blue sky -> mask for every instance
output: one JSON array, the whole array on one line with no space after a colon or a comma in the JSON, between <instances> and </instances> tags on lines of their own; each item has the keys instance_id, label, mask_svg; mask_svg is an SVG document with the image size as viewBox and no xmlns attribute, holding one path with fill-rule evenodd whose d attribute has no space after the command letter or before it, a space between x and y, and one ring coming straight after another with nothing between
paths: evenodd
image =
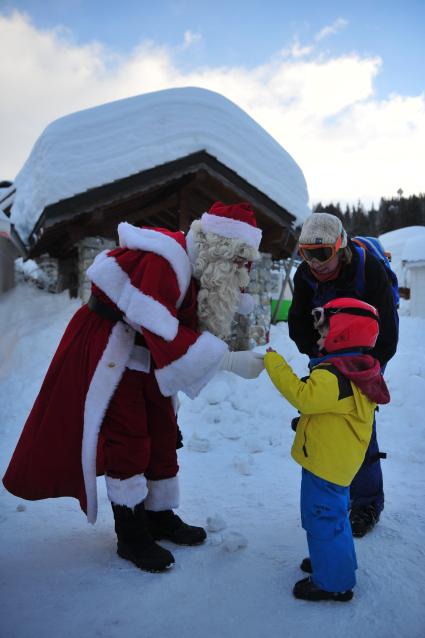
<instances>
[{"instance_id":1,"label":"blue sky","mask_svg":"<svg viewBox=\"0 0 425 638\"><path fill-rule=\"evenodd\" d=\"M353 51L368 55L378 55L385 59L385 65L376 83L376 89L382 97L393 92L419 93L425 90L425 0L354 0L349 2L300 0L286 1L232 0L169 0L165 1L139 0L103 0L19 0L12 2L0 0L1 11L9 12L15 9L27 12L35 25L41 28L52 28L60 24L70 29L72 39L81 44L96 40L121 53L128 53L142 41L148 40L178 48L182 42L183 34L188 31L200 37L195 47L180 53L180 62L186 69L204 65L240 65L255 66L285 47L293 38L298 38L301 45L310 42L319 31L339 18L346 22L333 36L324 38L319 47L322 52L337 55Z\"/></svg>"},{"instance_id":2,"label":"blue sky","mask_svg":"<svg viewBox=\"0 0 425 638\"><path fill-rule=\"evenodd\" d=\"M381 195L389 196L401 186L406 194L425 191L420 175L424 175L425 120L425 37L425 0L350 2L323 1L199 1L186 0L148 1L0 0L0 84L10 87L8 104L0 104L0 139L10 140L8 156L0 157L0 177L13 176L19 170L37 136L51 120L72 111L151 90L193 84L224 93L257 120L296 158L306 175L312 200L377 201ZM394 157L404 157L404 166L399 162Z\"/></svg>"}]
</instances>

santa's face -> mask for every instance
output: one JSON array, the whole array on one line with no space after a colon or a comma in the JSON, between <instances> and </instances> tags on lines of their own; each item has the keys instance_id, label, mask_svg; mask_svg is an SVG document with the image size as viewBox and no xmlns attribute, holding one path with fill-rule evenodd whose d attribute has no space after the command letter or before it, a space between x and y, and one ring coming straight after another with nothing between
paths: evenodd
<instances>
[{"instance_id":1,"label":"santa's face","mask_svg":"<svg viewBox=\"0 0 425 638\"><path fill-rule=\"evenodd\" d=\"M232 260L234 264L236 264L238 268L244 268L248 269L249 263L245 258L240 256L237 256Z\"/></svg>"},{"instance_id":2,"label":"santa's face","mask_svg":"<svg viewBox=\"0 0 425 638\"><path fill-rule=\"evenodd\" d=\"M199 278L200 288L198 295L198 313L201 329L207 330L220 338L227 338L231 333L232 321L239 304L241 295L241 289L246 287L249 282L249 273L245 266L246 260L241 259L229 261L225 259L221 259L207 265Z\"/></svg>"},{"instance_id":3,"label":"santa's face","mask_svg":"<svg viewBox=\"0 0 425 638\"><path fill-rule=\"evenodd\" d=\"M196 220L192 224L188 239L188 250L190 255L193 275L199 281L200 289L198 295L198 315L200 330L207 330L220 338L225 338L231 335L232 321L241 299L241 289L245 288L249 282L248 264L259 257L257 249L239 240L220 236L213 233L204 233Z\"/></svg>"}]
</instances>

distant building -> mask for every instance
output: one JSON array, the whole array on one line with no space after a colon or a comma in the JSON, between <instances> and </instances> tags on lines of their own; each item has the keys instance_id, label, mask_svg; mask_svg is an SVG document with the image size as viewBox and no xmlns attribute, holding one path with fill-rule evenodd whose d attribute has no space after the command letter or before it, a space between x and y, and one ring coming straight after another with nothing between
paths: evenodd
<instances>
[{"instance_id":1,"label":"distant building","mask_svg":"<svg viewBox=\"0 0 425 638\"><path fill-rule=\"evenodd\" d=\"M392 255L392 260L391 264L397 275L399 283L401 297L406 300L405 310L412 316L425 317L425 226L412 226L401 228L381 235L380 239L385 249L389 250Z\"/></svg>"},{"instance_id":2,"label":"distant building","mask_svg":"<svg viewBox=\"0 0 425 638\"><path fill-rule=\"evenodd\" d=\"M14 263L16 258L20 256L19 248L12 236L11 225L9 218L5 214L0 208L0 294L9 290L14 286L15 278L15 274ZM4 194L9 191L11 186L10 182L0 182L0 200L4 198Z\"/></svg>"},{"instance_id":3,"label":"distant building","mask_svg":"<svg viewBox=\"0 0 425 638\"><path fill-rule=\"evenodd\" d=\"M406 243L403 250L402 258L402 262L408 276L410 293L409 295L410 301L409 305L410 315L425 318L425 243L424 245L425 233L424 235L410 238Z\"/></svg>"}]
</instances>

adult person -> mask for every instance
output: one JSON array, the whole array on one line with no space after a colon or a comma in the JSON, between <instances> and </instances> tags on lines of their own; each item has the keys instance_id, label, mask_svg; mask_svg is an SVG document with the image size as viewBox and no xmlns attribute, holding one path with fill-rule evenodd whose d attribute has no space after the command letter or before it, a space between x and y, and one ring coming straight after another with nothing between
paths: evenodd
<instances>
[{"instance_id":1,"label":"adult person","mask_svg":"<svg viewBox=\"0 0 425 638\"><path fill-rule=\"evenodd\" d=\"M338 297L353 297L369 303L377 309L380 320L379 337L370 354L379 361L383 369L396 350L398 338L398 322L389 279L384 268L375 257L359 248L349 239L339 218L327 213L314 213L304 221L299 238L299 251L303 260L294 275L294 294L288 316L289 334L301 352L313 358L318 356L317 340L319 335L314 327L311 312L316 307L322 307L328 302ZM363 463L351 484L350 495L351 500L350 519L354 536L361 537L370 531L378 521L384 506L383 476L380 461L381 456L376 435L376 424L374 420L371 440Z\"/></svg>"},{"instance_id":2,"label":"adult person","mask_svg":"<svg viewBox=\"0 0 425 638\"><path fill-rule=\"evenodd\" d=\"M31 500L70 495L78 499L90 522L95 522L97 513L96 474L105 474L107 491L113 510L119 555L146 571L162 571L175 562L172 554L154 541L167 538L177 544L194 545L204 541L206 534L202 528L186 524L173 511L179 504L177 448L178 428L172 400L180 390L193 399L219 369L229 370L245 378L255 378L264 367L263 356L250 351L230 352L224 339L229 335L234 314L246 300L241 291L249 282L247 265L257 258L261 235L250 204L225 205L217 201L200 219L193 222L188 235L159 228L139 228L124 222L118 225L119 247L99 254L86 273L92 283L92 297L72 318L57 349L3 480L5 487L16 496Z\"/></svg>"}]
</instances>

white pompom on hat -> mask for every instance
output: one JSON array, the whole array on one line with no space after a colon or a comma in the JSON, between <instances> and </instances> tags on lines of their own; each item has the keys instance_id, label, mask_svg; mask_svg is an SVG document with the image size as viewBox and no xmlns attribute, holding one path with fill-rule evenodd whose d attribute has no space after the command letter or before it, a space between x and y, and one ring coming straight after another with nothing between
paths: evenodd
<instances>
[{"instance_id":1,"label":"white pompom on hat","mask_svg":"<svg viewBox=\"0 0 425 638\"><path fill-rule=\"evenodd\" d=\"M299 238L299 244L312 245L335 245L340 236L342 239L340 248L347 247L347 235L339 218L334 215L326 213L314 213L304 221Z\"/></svg>"}]
</instances>

